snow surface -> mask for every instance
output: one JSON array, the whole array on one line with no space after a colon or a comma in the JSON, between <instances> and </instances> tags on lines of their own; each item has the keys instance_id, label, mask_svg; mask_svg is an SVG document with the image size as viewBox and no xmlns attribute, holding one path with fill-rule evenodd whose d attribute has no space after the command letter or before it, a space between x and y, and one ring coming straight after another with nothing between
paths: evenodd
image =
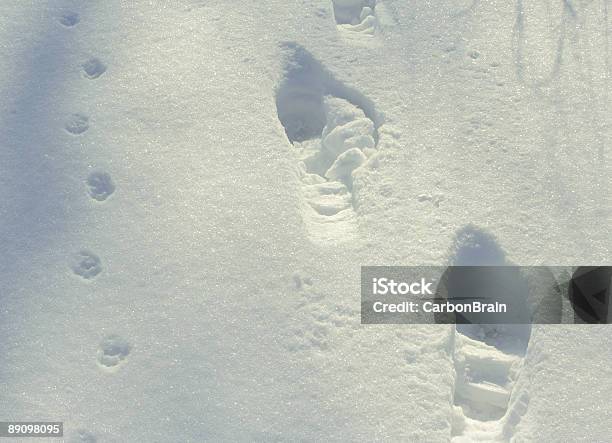
<instances>
[{"instance_id":1,"label":"snow surface","mask_svg":"<svg viewBox=\"0 0 612 443\"><path fill-rule=\"evenodd\" d=\"M342 0L259 0L97 1L0 2L0 246L0 420L64 420L66 441L134 442L243 441L610 441L612 422L612 343L609 326L537 326L525 331L456 331L455 326L359 325L359 266L444 264L475 255L481 260L527 265L611 264L610 140L612 128L608 2L604 0ZM323 162L309 167L308 154Z\"/></svg>"}]
</instances>

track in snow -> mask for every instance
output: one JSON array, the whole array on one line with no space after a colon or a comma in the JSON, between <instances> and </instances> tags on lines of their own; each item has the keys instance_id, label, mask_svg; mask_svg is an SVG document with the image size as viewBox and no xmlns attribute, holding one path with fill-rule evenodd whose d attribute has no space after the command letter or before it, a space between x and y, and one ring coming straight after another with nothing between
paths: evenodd
<instances>
[{"instance_id":1,"label":"track in snow","mask_svg":"<svg viewBox=\"0 0 612 443\"><path fill-rule=\"evenodd\" d=\"M547 1L517 0L516 7L516 18L514 36L515 65L518 79L525 84L536 87L546 86L559 76L563 62L564 53L572 27L576 27L577 12L570 0Z\"/></svg>"},{"instance_id":2,"label":"track in snow","mask_svg":"<svg viewBox=\"0 0 612 443\"><path fill-rule=\"evenodd\" d=\"M97 353L92 352L92 364L96 364L99 369L105 373L110 375L126 364L132 347L130 343L118 335L111 334L105 336L98 346ZM97 169L90 172L82 171L86 177L83 181L83 188L92 200L101 203L107 200L117 190L109 173ZM104 270L100 257L88 249L82 249L71 258L70 268L75 275L81 278L81 282L92 282L99 277ZM64 130L71 136L84 138L83 144L87 143L88 135L92 122L89 114L84 112L74 112L66 117L64 123ZM97 434L79 425L74 420L66 423L64 430L66 441L73 443L94 443L98 441ZM95 82L107 72L107 66L99 57L90 57L81 63L80 67L83 78ZM64 9L57 17L59 24L65 28L67 35L79 32L78 26L81 20L79 12Z\"/></svg>"},{"instance_id":3,"label":"track in snow","mask_svg":"<svg viewBox=\"0 0 612 443\"><path fill-rule=\"evenodd\" d=\"M370 37L374 35L377 27L377 19L375 14L376 0L332 0L335 20L339 31L343 32L347 36L357 36Z\"/></svg>"},{"instance_id":4,"label":"track in snow","mask_svg":"<svg viewBox=\"0 0 612 443\"><path fill-rule=\"evenodd\" d=\"M452 442L490 441L508 441L514 431L514 427L527 408L528 400L526 393L512 403L514 389L523 364L524 353L517 354L505 352L495 343L495 339L491 340L494 344L486 344L484 339L474 339L462 333L458 328L455 334L454 358L456 374L453 413ZM498 333L501 341L513 338L511 333L504 332L502 327ZM522 344L525 350L529 341L522 341Z\"/></svg>"},{"instance_id":5,"label":"track in snow","mask_svg":"<svg viewBox=\"0 0 612 443\"><path fill-rule=\"evenodd\" d=\"M514 432L514 428L526 410L528 403L528 392L515 392L516 383L519 378L531 332L531 325L483 325L474 323L468 324L458 324L455 331L453 358L456 374L455 384L451 442L494 441L508 441ZM475 227L469 226L457 233L451 264L458 266L476 266L509 264L493 237Z\"/></svg>"},{"instance_id":6,"label":"track in snow","mask_svg":"<svg viewBox=\"0 0 612 443\"><path fill-rule=\"evenodd\" d=\"M356 90L347 87L338 81L309 53L297 44L292 43L285 46L288 51L285 76L277 92L276 100L278 117L284 128L289 142L297 149L299 170L304 198L304 218L309 235L314 242L323 243L347 241L356 235L356 207L353 194L353 172L367 162L376 151L378 140L378 127L372 103Z\"/></svg>"}]
</instances>

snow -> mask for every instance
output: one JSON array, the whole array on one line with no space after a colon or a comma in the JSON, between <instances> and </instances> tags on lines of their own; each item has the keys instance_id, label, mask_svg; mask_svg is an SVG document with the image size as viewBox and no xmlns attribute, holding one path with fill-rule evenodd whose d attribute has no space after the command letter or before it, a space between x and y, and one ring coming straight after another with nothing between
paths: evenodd
<instances>
[{"instance_id":1,"label":"snow","mask_svg":"<svg viewBox=\"0 0 612 443\"><path fill-rule=\"evenodd\" d=\"M353 1L310 0L131 2L58 0L46 2L1 2L0 9L0 174L0 420L64 421L66 441L607 441L612 422L611 344L608 325L541 325L529 329L459 330L449 325L360 325L359 274L361 265L432 265L476 262L566 266L610 264L610 136L609 21L606 2L517 0Z\"/></svg>"}]
</instances>

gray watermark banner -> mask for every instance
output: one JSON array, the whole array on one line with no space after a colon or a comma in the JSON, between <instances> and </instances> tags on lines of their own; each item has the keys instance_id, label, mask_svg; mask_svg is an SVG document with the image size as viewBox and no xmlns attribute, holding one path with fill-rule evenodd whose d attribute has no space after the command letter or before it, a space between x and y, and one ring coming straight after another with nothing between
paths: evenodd
<instances>
[{"instance_id":1,"label":"gray watermark banner","mask_svg":"<svg viewBox=\"0 0 612 443\"><path fill-rule=\"evenodd\" d=\"M608 323L612 320L612 305L610 301L610 288L612 277L612 266L550 267L542 266L530 267L508 266L388 266L362 266L361 271L361 323L366 324L563 324Z\"/></svg>"}]
</instances>

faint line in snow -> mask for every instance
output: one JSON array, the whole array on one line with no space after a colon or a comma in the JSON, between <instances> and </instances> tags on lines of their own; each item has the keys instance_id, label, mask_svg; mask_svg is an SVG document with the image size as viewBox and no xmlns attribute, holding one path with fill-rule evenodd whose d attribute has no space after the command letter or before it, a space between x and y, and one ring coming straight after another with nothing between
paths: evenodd
<instances>
[{"instance_id":1,"label":"faint line in snow","mask_svg":"<svg viewBox=\"0 0 612 443\"><path fill-rule=\"evenodd\" d=\"M571 3L566 0L539 2L531 0L517 0L515 10L516 18L513 32L515 67L518 79L523 83L535 87L547 86L559 75L563 62L563 58L567 37L567 31L576 18L576 13ZM553 16L551 24L551 11L556 8L556 12ZM527 10L526 3L533 10Z\"/></svg>"}]
</instances>

